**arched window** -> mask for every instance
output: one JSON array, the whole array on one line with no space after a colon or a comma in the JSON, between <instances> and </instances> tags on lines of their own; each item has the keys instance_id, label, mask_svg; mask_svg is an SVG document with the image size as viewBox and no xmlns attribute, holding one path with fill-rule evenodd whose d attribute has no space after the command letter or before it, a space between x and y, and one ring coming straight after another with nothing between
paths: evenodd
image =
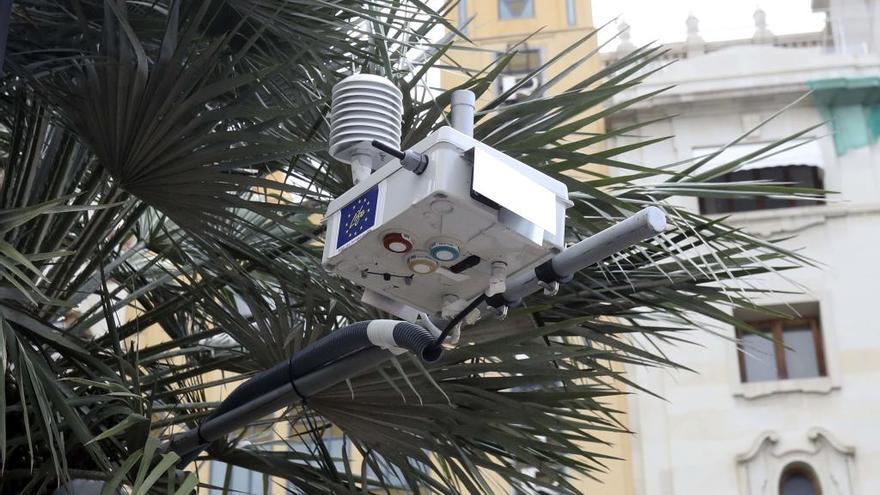
<instances>
[{"instance_id":1,"label":"arched window","mask_svg":"<svg viewBox=\"0 0 880 495\"><path fill-rule=\"evenodd\" d=\"M787 466L783 472L780 480L779 491L780 495L821 495L820 486L814 471L808 465L799 463Z\"/></svg>"}]
</instances>

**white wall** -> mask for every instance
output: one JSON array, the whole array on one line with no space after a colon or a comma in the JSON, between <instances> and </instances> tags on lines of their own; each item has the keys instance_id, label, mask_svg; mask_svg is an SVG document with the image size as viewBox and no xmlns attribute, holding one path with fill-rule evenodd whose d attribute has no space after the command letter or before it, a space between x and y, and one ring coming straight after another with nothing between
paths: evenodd
<instances>
[{"instance_id":1,"label":"white wall","mask_svg":"<svg viewBox=\"0 0 880 495\"><path fill-rule=\"evenodd\" d=\"M647 495L778 493L778 478L783 465L798 460L810 462L818 472L823 494L880 495L880 295L880 147L877 143L837 157L830 136L820 140L826 188L841 192L825 205L748 212L735 215L731 221L765 237L796 232L798 237L785 243L828 265L821 269L800 269L784 274L807 290L805 295L775 295L758 302L769 305L818 301L829 377L740 385L737 355L733 343L704 331L689 335L697 345L665 348L671 359L697 370L698 374L633 368L631 379L666 398L666 402L640 393L630 397L630 421L637 435L632 447L637 493ZM820 61L811 60L809 70L799 75L794 64L785 68L784 82L772 61L781 55L772 47L746 47L752 73L713 78L712 65L720 72L744 54L737 48L678 63L679 67L660 74L651 85L661 86L669 82L683 83L669 95L608 122L612 128L665 115L680 115L639 132L645 136L675 135L674 139L625 156L636 163L659 165L691 158L694 148L721 146L806 91L806 85L795 83L822 76ZM752 141L772 141L823 120L808 98L765 127ZM832 77L880 74L880 64L864 58L848 69L840 57L828 59ZM753 279L760 286L790 290L792 286L776 275ZM734 337L733 327L721 327L723 335ZM830 132L823 126L811 134L818 137ZM680 203L696 208L696 200L684 200ZM787 55L797 57L797 49Z\"/></svg>"}]
</instances>

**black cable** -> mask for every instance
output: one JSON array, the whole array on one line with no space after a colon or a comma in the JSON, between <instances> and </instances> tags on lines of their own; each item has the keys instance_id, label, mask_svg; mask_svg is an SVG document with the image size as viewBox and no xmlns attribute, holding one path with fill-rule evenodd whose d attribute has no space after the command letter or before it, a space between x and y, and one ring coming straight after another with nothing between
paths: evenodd
<instances>
[{"instance_id":1,"label":"black cable","mask_svg":"<svg viewBox=\"0 0 880 495\"><path fill-rule=\"evenodd\" d=\"M369 321L355 323L331 332L293 355L288 359L273 367L256 374L233 390L212 413L208 418L214 418L282 385L309 373L342 357L371 345L366 332Z\"/></svg>"},{"instance_id":2,"label":"black cable","mask_svg":"<svg viewBox=\"0 0 880 495\"><path fill-rule=\"evenodd\" d=\"M288 380L295 394L299 397L301 401L304 406L308 406L308 402L307 397L300 392L296 386L296 380L299 375L296 374L294 368L295 364L295 360L289 358L288 363Z\"/></svg>"},{"instance_id":3,"label":"black cable","mask_svg":"<svg viewBox=\"0 0 880 495\"><path fill-rule=\"evenodd\" d=\"M484 292L470 303L450 321L437 338L437 339L433 346L434 349L440 348L450 332L459 323L472 311L480 304L486 300L487 297Z\"/></svg>"},{"instance_id":4,"label":"black cable","mask_svg":"<svg viewBox=\"0 0 880 495\"><path fill-rule=\"evenodd\" d=\"M379 141L373 139L372 146L398 159L402 167L420 176L427 168L429 160L425 154L410 150L404 151L398 150Z\"/></svg>"},{"instance_id":5,"label":"black cable","mask_svg":"<svg viewBox=\"0 0 880 495\"><path fill-rule=\"evenodd\" d=\"M396 158L401 159L405 158L405 153L402 151L389 146L377 140L372 140L372 146Z\"/></svg>"}]
</instances>

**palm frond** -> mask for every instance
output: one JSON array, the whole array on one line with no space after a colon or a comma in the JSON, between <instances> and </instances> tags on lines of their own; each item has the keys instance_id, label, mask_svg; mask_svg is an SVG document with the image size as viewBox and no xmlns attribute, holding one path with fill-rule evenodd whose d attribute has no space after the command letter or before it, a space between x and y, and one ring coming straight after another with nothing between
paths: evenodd
<instances>
[{"instance_id":1,"label":"palm frond","mask_svg":"<svg viewBox=\"0 0 880 495\"><path fill-rule=\"evenodd\" d=\"M688 333L710 322L749 326L731 317L726 308L754 308L748 276L786 271L812 262L797 252L666 202L672 195L817 198L817 192L781 184L710 181L761 155L776 152L801 134L733 161L717 163L717 153L689 164L628 164L621 154L664 138L599 150L610 139L639 127L592 133L587 127L652 95L612 104L610 99L646 79L661 50L646 46L564 88L552 77L527 101L505 105L510 94L487 97L514 51L502 54L485 67L465 68L454 62L455 42L436 43L429 35L448 21L419 1L230 0L131 2L116 0L78 0L65 9L40 1L16 1L0 101L0 351L4 384L0 392L0 490L45 494L72 477L109 481L110 487L126 484L139 493L193 490L194 477L174 469L175 457L156 451L159 439L196 424L216 406L212 394L274 364L345 323L383 316L359 302L359 288L325 273L320 263L324 229L314 218L351 185L348 167L329 158L326 115L332 84L352 70L386 75L405 90L404 147L414 144L445 123L452 89L468 89L487 96L476 123L477 138L565 182L571 194L567 237L577 241L652 203L667 209L672 225L662 236L584 270L554 298L535 296L503 322L488 318L462 333L462 343L430 367L403 357L258 424L285 447L268 451L245 433L211 445L201 459L244 467L288 480L292 489L307 493L359 493L399 486L417 493L494 493L499 476L520 489L550 488L576 494L572 475L599 477L614 465L598 451L608 432L627 433L611 401L628 387L651 394L622 371L625 365L679 368L651 344L658 341L687 345ZM428 73L435 66L468 74L458 88L430 89ZM593 55L590 33L567 49L581 63ZM331 432L342 444L341 456L329 446ZM524 473L524 465L539 469L540 479ZM560 63L558 56L531 76Z\"/></svg>"}]
</instances>

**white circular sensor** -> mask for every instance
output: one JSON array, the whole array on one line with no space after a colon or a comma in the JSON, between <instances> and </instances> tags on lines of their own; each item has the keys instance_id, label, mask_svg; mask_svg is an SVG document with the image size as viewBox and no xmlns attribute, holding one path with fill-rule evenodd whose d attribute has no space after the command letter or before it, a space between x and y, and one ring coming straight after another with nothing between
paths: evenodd
<instances>
[{"instance_id":1,"label":"white circular sensor","mask_svg":"<svg viewBox=\"0 0 880 495\"><path fill-rule=\"evenodd\" d=\"M413 272L421 274L428 274L434 271L436 269L427 263L413 263L411 266Z\"/></svg>"},{"instance_id":2,"label":"white circular sensor","mask_svg":"<svg viewBox=\"0 0 880 495\"><path fill-rule=\"evenodd\" d=\"M452 253L447 251L437 252L437 258L442 261L448 261L455 258L455 255Z\"/></svg>"},{"instance_id":3,"label":"white circular sensor","mask_svg":"<svg viewBox=\"0 0 880 495\"><path fill-rule=\"evenodd\" d=\"M460 250L458 246L451 242L439 241L432 244L430 250L430 255L435 259L442 262L448 262L457 259L460 255Z\"/></svg>"},{"instance_id":4,"label":"white circular sensor","mask_svg":"<svg viewBox=\"0 0 880 495\"><path fill-rule=\"evenodd\" d=\"M438 268L438 263L428 255L420 252L414 254L407 259L407 264L410 270L415 274L424 275L432 273Z\"/></svg>"}]
</instances>

